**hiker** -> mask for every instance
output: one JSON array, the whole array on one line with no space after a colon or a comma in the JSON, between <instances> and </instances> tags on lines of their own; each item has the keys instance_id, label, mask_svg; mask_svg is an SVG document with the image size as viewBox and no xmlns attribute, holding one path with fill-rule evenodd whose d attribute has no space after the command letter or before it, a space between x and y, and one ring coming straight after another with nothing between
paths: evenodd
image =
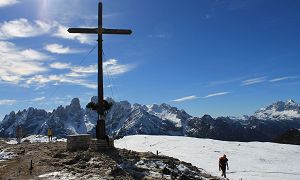
<instances>
[{"instance_id":1,"label":"hiker","mask_svg":"<svg viewBox=\"0 0 300 180\"><path fill-rule=\"evenodd\" d=\"M223 156L219 158L219 171L223 170L222 171L222 175L220 176L224 176L226 179L226 167L227 165L227 170L229 170L228 162L228 158L227 160L225 153Z\"/></svg>"},{"instance_id":2,"label":"hiker","mask_svg":"<svg viewBox=\"0 0 300 180\"><path fill-rule=\"evenodd\" d=\"M21 142L23 132L22 134L22 128L19 124L16 128L16 136L17 144L20 144Z\"/></svg>"},{"instance_id":3,"label":"hiker","mask_svg":"<svg viewBox=\"0 0 300 180\"><path fill-rule=\"evenodd\" d=\"M49 142L52 141L52 137L53 133L51 128L48 128L48 134Z\"/></svg>"}]
</instances>

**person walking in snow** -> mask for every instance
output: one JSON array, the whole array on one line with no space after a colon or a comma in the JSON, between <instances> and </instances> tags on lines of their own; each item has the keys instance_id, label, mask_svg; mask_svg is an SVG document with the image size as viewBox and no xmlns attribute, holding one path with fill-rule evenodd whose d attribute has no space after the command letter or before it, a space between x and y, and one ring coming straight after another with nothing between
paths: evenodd
<instances>
[{"instance_id":1,"label":"person walking in snow","mask_svg":"<svg viewBox=\"0 0 300 180\"><path fill-rule=\"evenodd\" d=\"M52 139L53 133L51 128L48 128L48 131L47 135L48 133L49 142L53 140Z\"/></svg>"},{"instance_id":2,"label":"person walking in snow","mask_svg":"<svg viewBox=\"0 0 300 180\"><path fill-rule=\"evenodd\" d=\"M227 165L227 170L229 170L228 162L228 158L227 160L225 153L223 156L219 158L219 171L223 170L222 171L222 175L220 176L224 176L226 179L226 167Z\"/></svg>"}]
</instances>

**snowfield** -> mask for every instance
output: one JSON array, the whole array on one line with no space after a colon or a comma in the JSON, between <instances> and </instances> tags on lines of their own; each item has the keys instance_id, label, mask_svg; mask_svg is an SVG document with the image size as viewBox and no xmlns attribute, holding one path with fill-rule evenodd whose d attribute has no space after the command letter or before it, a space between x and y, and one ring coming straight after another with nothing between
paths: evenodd
<instances>
[{"instance_id":1,"label":"snowfield","mask_svg":"<svg viewBox=\"0 0 300 180\"><path fill-rule=\"evenodd\" d=\"M23 138L22 138L21 142L27 141L31 143L42 143L49 142L48 136L40 135L30 135L30 136ZM5 142L8 144L17 144L16 138L11 138L11 139ZM60 141L66 142L66 139L64 138L58 139L57 137L53 137L52 140L53 142Z\"/></svg>"},{"instance_id":2,"label":"snowfield","mask_svg":"<svg viewBox=\"0 0 300 180\"><path fill-rule=\"evenodd\" d=\"M143 152L150 151L154 153L158 150L159 154L173 157L192 164L207 171L212 174L220 176L220 172L218 170L218 158L224 154L226 154L229 160L229 170L227 174L228 179L239 180L241 179L246 180L300 180L300 146L283 144L255 142L231 142L187 137L177 136L160 136L138 135L128 136L115 141L116 148L124 148L136 151Z\"/></svg>"}]
</instances>

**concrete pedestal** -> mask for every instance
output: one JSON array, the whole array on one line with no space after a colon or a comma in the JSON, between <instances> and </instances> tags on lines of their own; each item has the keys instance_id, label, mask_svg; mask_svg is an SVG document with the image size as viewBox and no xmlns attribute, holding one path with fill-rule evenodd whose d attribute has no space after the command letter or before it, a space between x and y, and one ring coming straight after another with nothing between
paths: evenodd
<instances>
[{"instance_id":1,"label":"concrete pedestal","mask_svg":"<svg viewBox=\"0 0 300 180\"><path fill-rule=\"evenodd\" d=\"M67 136L67 150L70 151L84 150L88 150L90 143L91 139L91 135L87 134L81 134L79 135L71 135Z\"/></svg>"},{"instance_id":2,"label":"concrete pedestal","mask_svg":"<svg viewBox=\"0 0 300 180\"><path fill-rule=\"evenodd\" d=\"M108 145L107 140L99 139L91 139L90 143L90 147L89 147L91 151L94 151L98 152L96 151L106 150L114 148L114 141L113 139L109 139L109 143Z\"/></svg>"},{"instance_id":3,"label":"concrete pedestal","mask_svg":"<svg viewBox=\"0 0 300 180\"><path fill-rule=\"evenodd\" d=\"M106 150L114 148L114 141L113 139L109 139L109 143L107 143L107 140L103 139L92 139L90 134L81 134L79 135L71 135L67 136L67 150L70 151L76 151L81 150L85 151L89 149L89 150L98 152L96 151Z\"/></svg>"}]
</instances>

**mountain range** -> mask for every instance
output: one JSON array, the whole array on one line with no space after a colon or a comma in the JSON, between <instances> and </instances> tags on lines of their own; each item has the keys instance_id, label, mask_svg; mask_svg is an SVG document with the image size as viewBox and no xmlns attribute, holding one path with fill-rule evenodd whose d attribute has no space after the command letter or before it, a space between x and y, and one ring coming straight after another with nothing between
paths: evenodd
<instances>
[{"instance_id":1,"label":"mountain range","mask_svg":"<svg viewBox=\"0 0 300 180\"><path fill-rule=\"evenodd\" d=\"M300 105L291 100L285 102L279 101L257 111L252 116L244 116L240 118L234 117L223 117L213 118L207 114L202 117L194 117L185 112L169 105L164 103L159 105L157 104L150 105L132 104L127 101L123 101L117 102L110 98L106 100L113 104L111 108L106 115L106 130L109 135L118 138L128 135L140 134L188 136L193 137L235 141L272 141L287 131L292 128L300 129ZM4 117L0 124L0 137L15 137L15 130L18 125L21 125L27 134L46 134L48 127L52 128L56 137L64 137L70 134L80 134L87 133L95 135L95 127L97 120L97 113L89 109L81 107L80 102L78 98L73 98L69 106L60 106L51 112L31 107L22 111L12 112ZM91 102L97 102L97 97L92 97Z\"/></svg>"}]
</instances>

